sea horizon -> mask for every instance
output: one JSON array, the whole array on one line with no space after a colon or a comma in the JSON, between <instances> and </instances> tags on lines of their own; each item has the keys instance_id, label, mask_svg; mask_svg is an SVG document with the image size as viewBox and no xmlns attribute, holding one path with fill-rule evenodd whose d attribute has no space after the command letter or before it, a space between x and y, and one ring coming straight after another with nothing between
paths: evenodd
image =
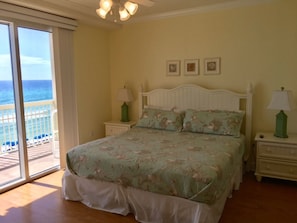
<instances>
[{"instance_id":1,"label":"sea horizon","mask_svg":"<svg viewBox=\"0 0 297 223\"><path fill-rule=\"evenodd\" d=\"M52 80L24 80L22 81L23 89L24 102L28 102L45 100L49 100L53 99L52 86ZM0 105L13 104L14 104L13 82L12 80L0 80Z\"/></svg>"},{"instance_id":2,"label":"sea horizon","mask_svg":"<svg viewBox=\"0 0 297 223\"><path fill-rule=\"evenodd\" d=\"M34 111L31 111L32 108L28 108L28 113L33 112L33 114L37 111L42 111L42 114L34 115L30 118L26 119L26 134L28 139L32 140L40 135L45 135L50 136L51 132L51 105L43 105L34 108ZM24 102L30 102L48 100L53 100L52 85L52 80L22 80ZM11 143L17 144L17 133L15 115L15 109L9 109L7 110L0 110L0 117L2 117L0 123L0 146L11 145ZM13 81L5 80L0 80L0 105L7 105L14 104ZM0 152L1 155L1 149Z\"/></svg>"}]
</instances>

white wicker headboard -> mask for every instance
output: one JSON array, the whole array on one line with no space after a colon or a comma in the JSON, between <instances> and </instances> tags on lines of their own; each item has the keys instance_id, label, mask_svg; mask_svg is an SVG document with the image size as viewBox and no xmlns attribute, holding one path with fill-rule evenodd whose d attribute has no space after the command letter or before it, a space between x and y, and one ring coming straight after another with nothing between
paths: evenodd
<instances>
[{"instance_id":1,"label":"white wicker headboard","mask_svg":"<svg viewBox=\"0 0 297 223\"><path fill-rule=\"evenodd\" d=\"M245 156L245 161L248 157L251 146L252 117L252 98L253 90L251 84L248 85L246 93L238 93L227 90L221 89L207 89L197 85L189 84L181 85L172 89L155 89L149 92L145 92L141 89L139 93L139 116L141 116L143 109L145 105L160 106L170 108L174 107L180 110L184 110L190 108L198 110L218 109L219 110L229 110L233 111L244 110L246 115L245 118L245 124L246 148L247 152Z\"/></svg>"}]
</instances>

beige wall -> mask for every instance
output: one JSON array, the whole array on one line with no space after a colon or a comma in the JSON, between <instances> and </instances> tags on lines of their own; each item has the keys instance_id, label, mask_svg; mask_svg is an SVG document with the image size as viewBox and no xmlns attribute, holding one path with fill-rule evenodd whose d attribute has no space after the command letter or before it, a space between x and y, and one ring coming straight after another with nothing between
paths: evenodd
<instances>
[{"instance_id":1,"label":"beige wall","mask_svg":"<svg viewBox=\"0 0 297 223\"><path fill-rule=\"evenodd\" d=\"M77 95L79 130L79 142L81 143L104 136L104 127L103 122L112 119L119 120L121 102L116 100L117 90L126 84L132 91L137 100L130 104L130 117L136 120L138 116L138 108L137 91L141 84L148 90L158 87L172 87L184 83L193 83L212 88L225 88L241 92L245 91L248 82L252 82L255 87L253 117L253 128L254 132L262 130L273 131L276 111L266 110L272 91L283 86L292 91L297 102L297 68L296 64L297 54L297 0L276 0L271 3L231 9L227 9L143 23L129 24L118 30L108 31L99 28L80 24L74 35L75 53L75 73ZM177 77L166 77L166 60L176 59L181 60L181 69L183 69L183 59L200 59L200 75L195 77L182 75ZM222 57L221 75L203 75L203 59L209 57ZM288 112L288 132L297 132L297 111Z\"/></svg>"},{"instance_id":2,"label":"beige wall","mask_svg":"<svg viewBox=\"0 0 297 223\"><path fill-rule=\"evenodd\" d=\"M104 127L103 122L107 120L111 119L110 81L108 64L108 32L101 29L80 24L79 28L74 32L74 43L75 73L78 113L79 137L79 144L104 136Z\"/></svg>"},{"instance_id":3,"label":"beige wall","mask_svg":"<svg viewBox=\"0 0 297 223\"><path fill-rule=\"evenodd\" d=\"M271 111L266 109L270 99L272 91L278 89L282 86L293 91L294 97L297 102L297 68L296 64L297 54L297 0L277 0L270 3L239 8L220 10L193 15L135 24L129 24L120 29L110 32L110 67L111 89L112 119L120 120L120 110L121 102L116 100L117 90L125 84L132 89L135 97L137 97L137 91L140 83L148 90L158 87L172 87L184 83L193 83L212 88L225 88L241 92L245 91L249 81L254 84L253 131L268 130L273 131L275 123L275 117L276 111ZM179 59L182 63L181 69L183 70L183 59L200 59L200 75L195 77L184 76L182 71L182 75L177 77L166 77L166 60ZM209 57L221 57L221 75L203 75L203 59ZM288 132L297 132L297 111L288 112ZM138 99L130 104L130 116L135 120L138 116Z\"/></svg>"}]
</instances>

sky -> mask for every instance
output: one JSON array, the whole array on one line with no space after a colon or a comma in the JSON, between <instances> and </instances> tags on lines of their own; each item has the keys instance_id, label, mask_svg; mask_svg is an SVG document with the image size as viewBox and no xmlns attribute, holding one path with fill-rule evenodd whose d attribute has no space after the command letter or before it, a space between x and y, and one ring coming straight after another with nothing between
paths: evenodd
<instances>
[{"instance_id":1,"label":"sky","mask_svg":"<svg viewBox=\"0 0 297 223\"><path fill-rule=\"evenodd\" d=\"M50 37L51 33L43 31L36 30L25 28L18 28L19 41L20 49L21 67L22 77L23 80L51 80L51 58ZM4 24L0 24L0 80L12 80L11 59L8 26Z\"/></svg>"}]
</instances>

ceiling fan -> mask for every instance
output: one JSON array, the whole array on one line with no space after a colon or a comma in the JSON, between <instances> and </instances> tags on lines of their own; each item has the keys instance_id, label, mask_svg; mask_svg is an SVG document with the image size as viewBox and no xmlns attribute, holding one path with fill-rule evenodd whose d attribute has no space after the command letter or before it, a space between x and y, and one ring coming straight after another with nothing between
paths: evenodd
<instances>
[{"instance_id":1,"label":"ceiling fan","mask_svg":"<svg viewBox=\"0 0 297 223\"><path fill-rule=\"evenodd\" d=\"M150 0L100 0L99 5L100 6L96 11L97 15L101 17L103 19L110 19L117 23L118 20L123 21L127 21L130 17L136 13L138 9L138 5L140 5L148 7L152 7L154 4L154 2Z\"/></svg>"}]
</instances>

